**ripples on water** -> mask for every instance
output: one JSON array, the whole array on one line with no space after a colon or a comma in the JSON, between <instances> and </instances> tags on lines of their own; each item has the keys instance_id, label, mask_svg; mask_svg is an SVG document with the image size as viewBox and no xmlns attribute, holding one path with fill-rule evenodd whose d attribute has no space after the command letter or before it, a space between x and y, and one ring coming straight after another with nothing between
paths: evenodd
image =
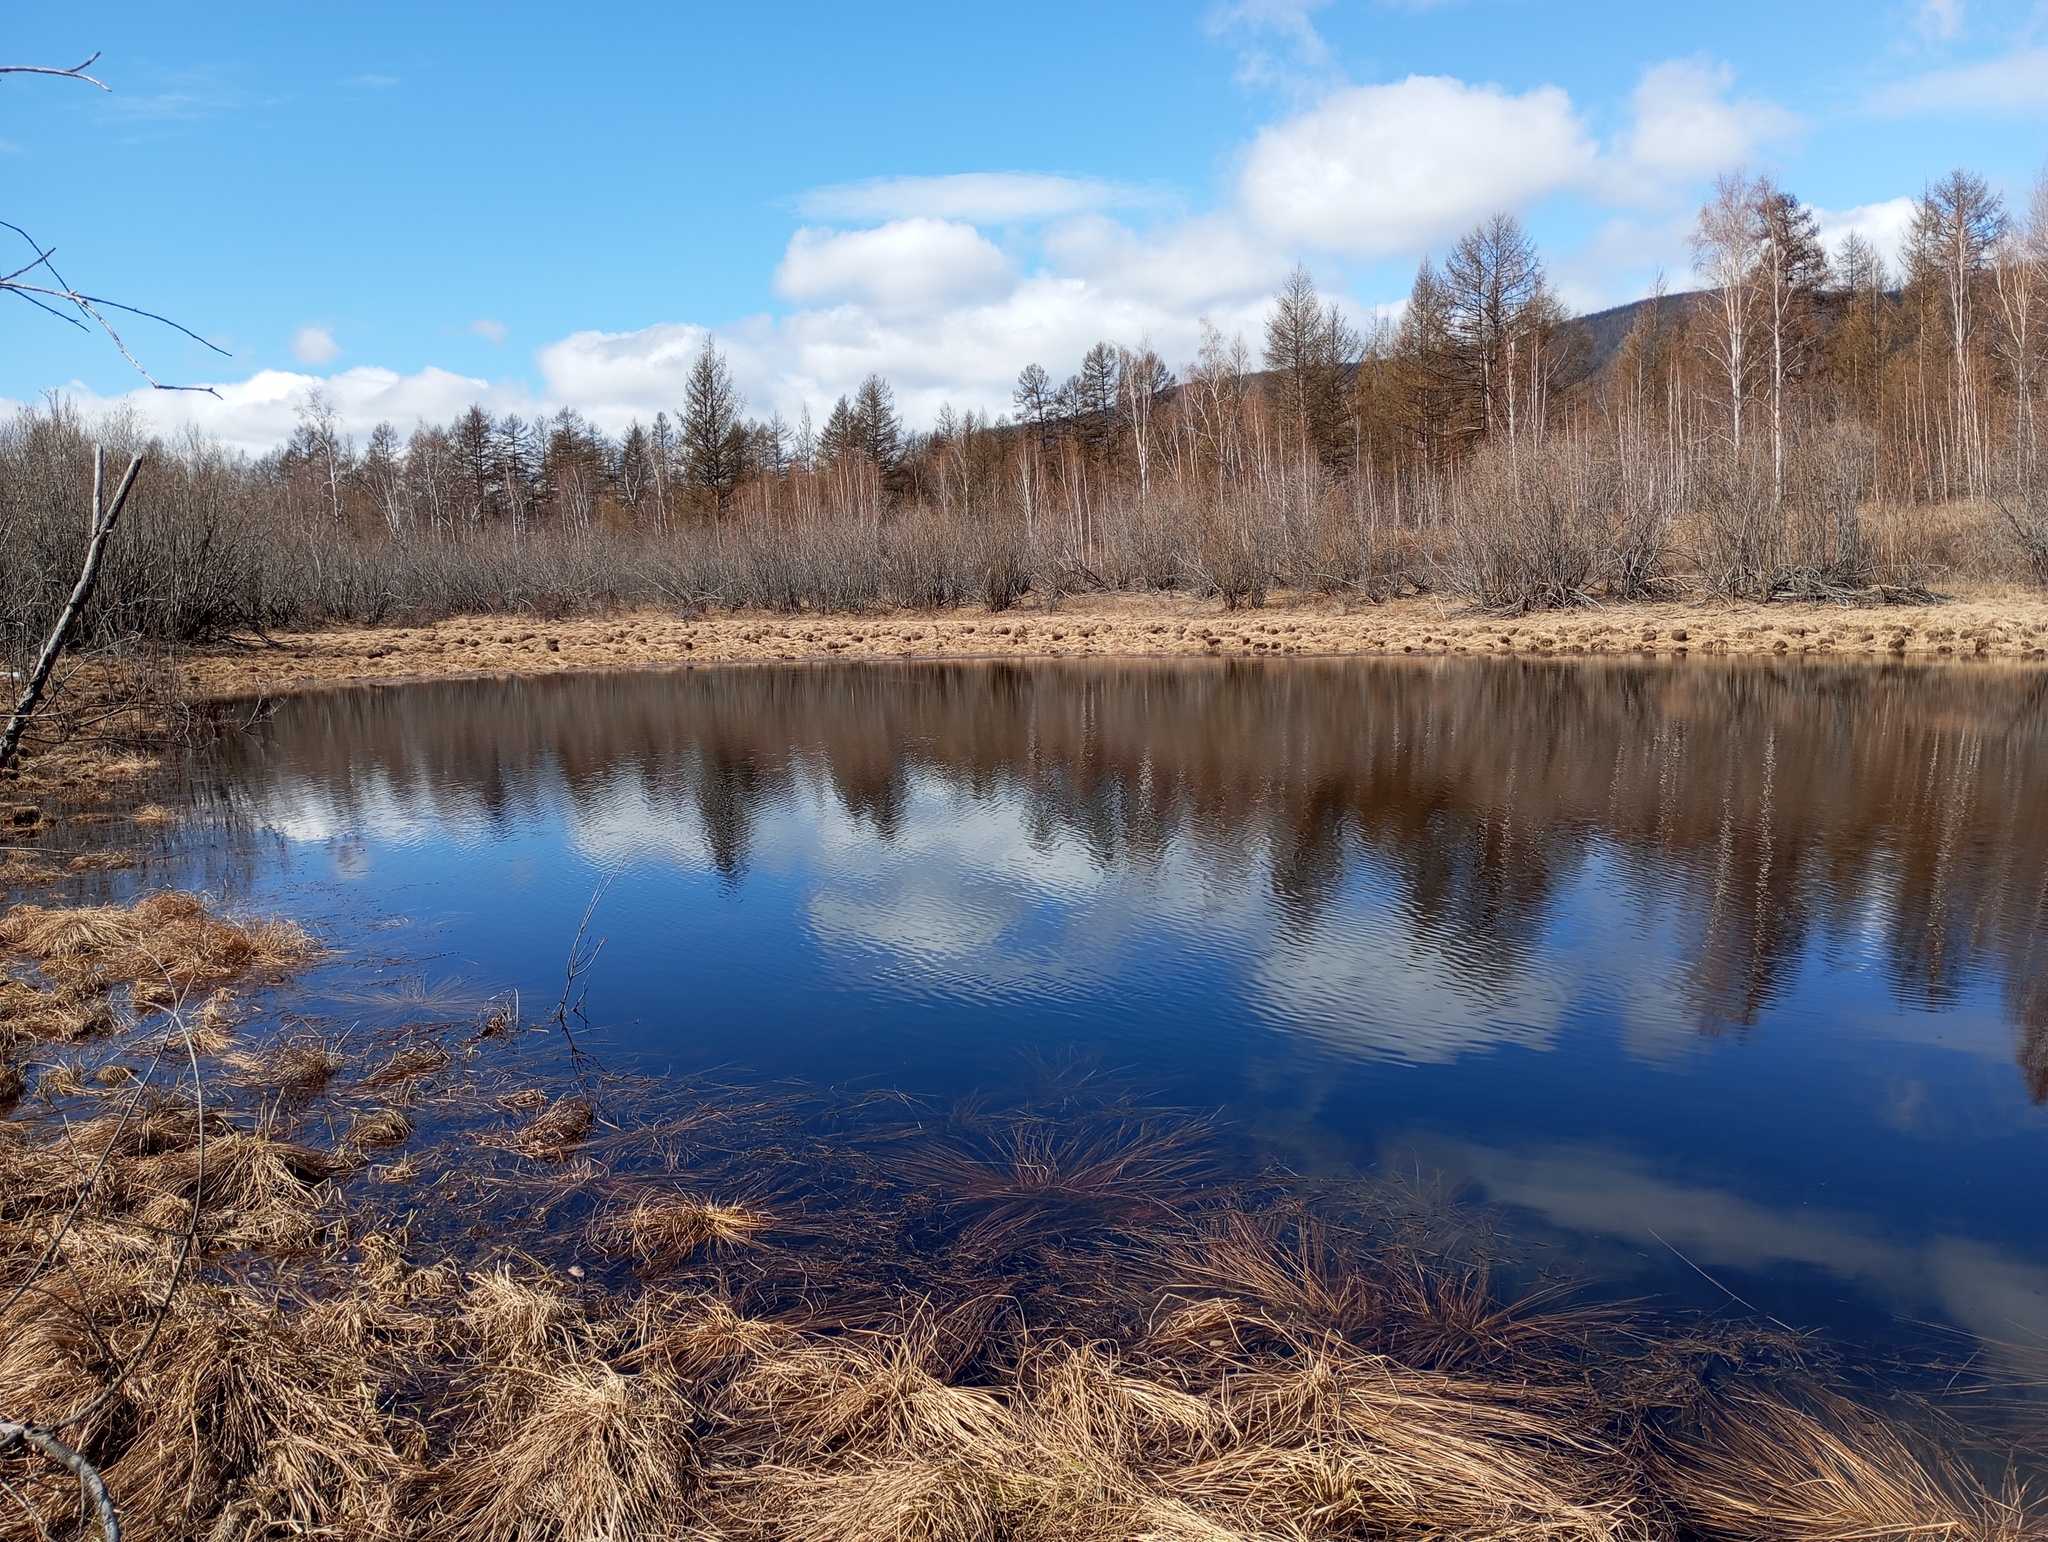
<instances>
[{"instance_id":1,"label":"ripples on water","mask_svg":"<svg viewBox=\"0 0 2048 1542\"><path fill-rule=\"evenodd\" d=\"M902 1088L937 1097L1013 1091L1055 1064L1102 1066L1175 1103L1220 1108L1272 1160L1312 1174L1394 1170L1494 1204L1526 1258L1684 1305L1728 1304L1877 1341L1904 1320L1945 1323L2023 1357L2048 1348L2048 745L2040 675L1976 670L1359 661L751 668L431 685L297 698L199 764L197 797L225 818L185 854L187 881L242 871L242 900L313 915L359 957L403 959L412 991L506 988L552 1002L570 936L607 873L586 1011L615 1063Z\"/></svg>"}]
</instances>

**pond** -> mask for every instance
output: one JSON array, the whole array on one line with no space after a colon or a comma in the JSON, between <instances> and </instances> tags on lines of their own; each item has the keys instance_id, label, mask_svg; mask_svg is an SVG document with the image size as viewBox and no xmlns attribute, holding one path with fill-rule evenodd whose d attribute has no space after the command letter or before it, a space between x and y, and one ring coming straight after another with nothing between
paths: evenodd
<instances>
[{"instance_id":1,"label":"pond","mask_svg":"<svg viewBox=\"0 0 2048 1542\"><path fill-rule=\"evenodd\" d=\"M1678 1310L1744 1311L1874 1348L1930 1328L2011 1353L2048 1348L2048 676L1981 668L1359 660L744 667L444 683L300 696L203 754L193 797L217 816L187 833L173 877L310 920L353 962L426 998L516 990L534 1015L566 995L591 1051L618 1068L892 1089L940 1100L997 1096L1047 1075L1098 1075L1170 1104L1217 1112L1251 1164L1316 1177L1374 1172L1483 1205L1524 1268ZM332 1018L354 1011L333 969L308 985ZM587 913L582 973L565 987L566 963Z\"/></svg>"}]
</instances>

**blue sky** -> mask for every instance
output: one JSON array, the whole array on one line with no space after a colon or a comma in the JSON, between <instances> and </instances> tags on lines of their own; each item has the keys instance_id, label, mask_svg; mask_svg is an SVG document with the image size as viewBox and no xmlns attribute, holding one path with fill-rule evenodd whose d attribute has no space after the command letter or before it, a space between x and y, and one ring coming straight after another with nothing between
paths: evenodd
<instances>
[{"instance_id":1,"label":"blue sky","mask_svg":"<svg viewBox=\"0 0 2048 1542\"><path fill-rule=\"evenodd\" d=\"M160 379L218 382L221 398L145 396L138 405L164 425L192 421L252 449L282 437L308 387L324 380L351 427L447 416L472 399L527 413L573 404L610 427L673 405L707 327L721 339L755 412L818 413L872 368L889 375L914 422L942 403L1000 409L1023 363L1069 372L1091 340L1150 341L1176 365L1194 353L1202 320L1255 337L1265 298L1296 260L1360 315L1400 301L1418 260L1497 208L1514 210L1538 233L1566 300L1583 309L1638 296L1661 274L1683 286L1689 219L1716 172L1740 164L1775 172L1840 232L1895 236L1907 197L1954 164L1977 168L2021 206L2048 153L2048 4L2036 0L1647 4L1448 0L1024 5L149 5L82 2L9 17L5 62L72 63L98 48L110 94L65 81L0 78L0 214L51 244L80 287L168 312L232 352L224 361L145 323L132 338ZM66 388L93 404L136 385L112 350L19 305L0 312L0 398Z\"/></svg>"}]
</instances>

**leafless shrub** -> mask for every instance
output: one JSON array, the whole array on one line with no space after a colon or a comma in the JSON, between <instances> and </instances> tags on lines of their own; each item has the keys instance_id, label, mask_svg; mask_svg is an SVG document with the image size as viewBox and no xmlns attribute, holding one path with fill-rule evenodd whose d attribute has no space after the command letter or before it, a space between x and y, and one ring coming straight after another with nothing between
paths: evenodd
<instances>
[{"instance_id":1,"label":"leafless shrub","mask_svg":"<svg viewBox=\"0 0 2048 1542\"><path fill-rule=\"evenodd\" d=\"M1511 614L1587 603L1606 563L1620 492L1604 460L1580 439L1555 439L1533 444L1487 445L1462 472L1453 497L1453 531L1461 583L1479 604Z\"/></svg>"}]
</instances>

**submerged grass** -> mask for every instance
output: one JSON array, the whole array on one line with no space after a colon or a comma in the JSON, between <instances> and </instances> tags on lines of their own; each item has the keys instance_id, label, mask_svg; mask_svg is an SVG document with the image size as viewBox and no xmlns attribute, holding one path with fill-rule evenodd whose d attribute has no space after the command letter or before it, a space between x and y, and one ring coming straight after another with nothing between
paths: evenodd
<instances>
[{"instance_id":1,"label":"submerged grass","mask_svg":"<svg viewBox=\"0 0 2048 1542\"><path fill-rule=\"evenodd\" d=\"M309 956L300 933L224 921L186 897L66 914L23 906L0 920L23 989L105 1008L97 1037L16 1027L1 1061L38 1094L0 1128L0 1418L59 1422L107 1478L134 1539L222 1542L289 1536L588 1542L629 1536L803 1542L1249 1542L1354 1537L1519 1542L1808 1542L2039 1537L2041 1518L1997 1458L1900 1393L1879 1402L1790 1335L1667 1323L1506 1291L1455 1223L1395 1196L1232 1177L1220 1132L1201 1120L1074 1087L1027 1106L936 1111L888 1095L639 1083L578 1066L573 1088L546 1059L560 1036L497 1020L417 1025L356 1038L299 1031L245 1046L193 1009L163 1011L145 963L193 993L229 990ZM64 1535L78 1509L72 1480L18 1451L0 1454L0 1539ZM206 1044L198 1082L158 1074L170 1019Z\"/></svg>"}]
</instances>

